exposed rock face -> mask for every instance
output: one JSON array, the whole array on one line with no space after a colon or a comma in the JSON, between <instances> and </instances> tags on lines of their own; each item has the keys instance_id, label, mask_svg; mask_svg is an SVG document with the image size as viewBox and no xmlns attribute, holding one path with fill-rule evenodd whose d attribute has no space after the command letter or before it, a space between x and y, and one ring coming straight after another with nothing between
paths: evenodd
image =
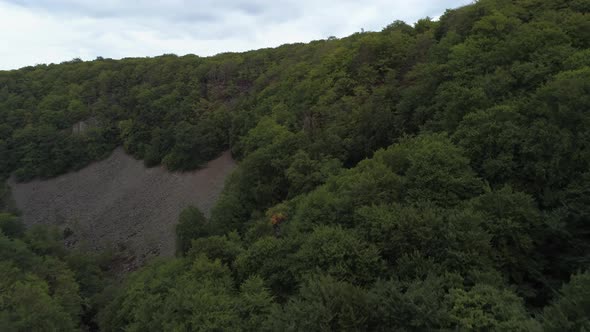
<instances>
[{"instance_id":1,"label":"exposed rock face","mask_svg":"<svg viewBox=\"0 0 590 332\"><path fill-rule=\"evenodd\" d=\"M181 210L190 205L198 206L207 216L221 191L226 178L236 165L228 151L207 164L204 169L183 173L170 173L161 167L145 168L142 161L134 160L119 147L109 158L91 165L77 172L64 175L48 180L38 180L27 183L16 183L11 179L12 193L19 209L23 211L24 222L28 225L43 223L57 225L71 235L66 239L67 245L84 249L97 250L111 248L120 252L129 259L127 270L143 264L147 258L158 255L173 256L175 249L175 237L174 228Z\"/></svg>"},{"instance_id":2,"label":"exposed rock face","mask_svg":"<svg viewBox=\"0 0 590 332\"><path fill-rule=\"evenodd\" d=\"M73 125L72 130L73 134L78 135L85 133L89 128L97 127L99 125L99 121L95 118L90 118L86 120L78 122L77 123Z\"/></svg>"}]
</instances>

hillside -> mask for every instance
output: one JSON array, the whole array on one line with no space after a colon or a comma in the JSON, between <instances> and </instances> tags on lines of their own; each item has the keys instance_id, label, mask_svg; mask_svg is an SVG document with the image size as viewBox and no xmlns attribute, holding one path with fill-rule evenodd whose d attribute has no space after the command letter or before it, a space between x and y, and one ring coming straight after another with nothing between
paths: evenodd
<instances>
[{"instance_id":1,"label":"hillside","mask_svg":"<svg viewBox=\"0 0 590 332\"><path fill-rule=\"evenodd\" d=\"M379 32L360 32L347 37L211 57L165 55L154 58L75 60L57 65L29 67L0 73L0 175L14 178L17 202L35 198L25 190L44 182L50 195L69 197L68 190L53 193L61 179L73 178L63 187L74 188L82 181L78 175L105 164L105 179L124 182L128 177L115 177L107 155L122 156L124 151L153 169L146 170L134 162L137 186L100 199L130 201L108 212L110 226L122 216L146 216L151 224L167 214L167 206L189 201L186 197L158 194L164 210L154 207L156 199L129 199L137 191L185 192L185 183L162 171L192 171L228 150L237 162L209 216L194 208L182 211L176 226L176 257L162 258L131 273L122 281L113 278L108 255L63 250L64 234L51 227L24 227L15 213L0 214L0 271L6 271L0 280L0 324L18 330L188 331L199 330L288 331L590 331L590 2L586 0L482 0L448 11L437 20L423 19L411 25L396 20ZM67 214L103 214L102 209L69 208L69 199L59 206ZM71 130L80 121L93 124L83 130ZM115 182L96 180L97 191ZM37 304L32 314L27 304Z\"/></svg>"},{"instance_id":2,"label":"hillside","mask_svg":"<svg viewBox=\"0 0 590 332\"><path fill-rule=\"evenodd\" d=\"M117 149L106 159L92 164L79 171L67 174L48 180L37 180L25 183L16 183L11 180L12 193L18 208L23 211L22 220L28 226L41 224L56 225L70 233L65 240L68 246L85 250L113 250L126 260L125 269L132 269L143 264L148 258L156 256L173 257L175 252L175 234L174 227L182 210L190 206L195 206L208 215L223 187L224 181L235 165L230 155L226 153L210 162L202 169L196 171L181 173L171 173L160 167L146 169L141 161L136 160L124 153L121 149Z\"/></svg>"}]
</instances>

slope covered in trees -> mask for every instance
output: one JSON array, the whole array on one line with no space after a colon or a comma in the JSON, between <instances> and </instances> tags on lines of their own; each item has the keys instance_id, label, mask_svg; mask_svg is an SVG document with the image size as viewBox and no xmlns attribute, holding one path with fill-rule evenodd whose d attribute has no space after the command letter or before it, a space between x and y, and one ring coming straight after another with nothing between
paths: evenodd
<instances>
[{"instance_id":1,"label":"slope covered in trees","mask_svg":"<svg viewBox=\"0 0 590 332\"><path fill-rule=\"evenodd\" d=\"M229 147L240 161L209 220L193 209L183 213L178 230L178 259L155 262L130 275L123 284L107 289L92 309L99 312L90 319L104 330L421 330L580 331L590 329L589 277L590 247L590 0L481 0L469 6L447 11L438 21L421 20L412 26L397 21L380 31L238 54L225 54L210 58L164 56L152 59L98 60L28 68L0 73L0 168L5 176L14 172L20 180L53 176L95 160L119 145L149 165L162 164L173 170L193 169ZM73 134L70 128L77 121L93 118L99 124L82 134ZM7 246L32 246L5 234ZM7 319L23 312L15 306L2 309ZM18 287L17 279L7 279L6 287Z\"/></svg>"}]
</instances>

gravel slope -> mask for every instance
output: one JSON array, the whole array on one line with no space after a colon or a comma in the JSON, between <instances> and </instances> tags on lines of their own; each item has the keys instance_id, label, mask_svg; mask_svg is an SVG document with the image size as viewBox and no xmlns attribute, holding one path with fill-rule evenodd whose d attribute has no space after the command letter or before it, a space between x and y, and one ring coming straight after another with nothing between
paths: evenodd
<instances>
[{"instance_id":1,"label":"gravel slope","mask_svg":"<svg viewBox=\"0 0 590 332\"><path fill-rule=\"evenodd\" d=\"M28 225L39 224L52 224L64 229L68 227L74 232L66 241L68 246L92 250L112 248L121 253L127 258L125 269L132 269L144 263L146 259L157 255L168 256L174 255L175 240L174 229L178 216L183 209L190 205L198 206L207 216L221 191L226 178L236 165L229 152L208 163L206 167L197 171L182 173L170 173L161 167L145 168L142 162L134 159L119 148L107 159L93 164L77 172L66 174L50 180L38 180L26 183L9 182L17 206L23 213L24 222Z\"/></svg>"}]
</instances>

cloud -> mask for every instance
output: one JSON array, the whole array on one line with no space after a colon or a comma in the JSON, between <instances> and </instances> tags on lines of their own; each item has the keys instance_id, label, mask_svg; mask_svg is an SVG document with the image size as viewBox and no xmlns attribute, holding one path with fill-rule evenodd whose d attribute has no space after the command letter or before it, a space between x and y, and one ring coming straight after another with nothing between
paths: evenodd
<instances>
[{"instance_id":1,"label":"cloud","mask_svg":"<svg viewBox=\"0 0 590 332\"><path fill-rule=\"evenodd\" d=\"M66 61L78 57L87 60L100 56L113 58L153 56L165 53L185 54L189 53L206 56L228 51L239 51L278 46L285 43L302 42L334 36L343 37L361 30L378 30L397 19L411 23L422 17L440 15L445 9L467 4L471 0L367 0L363 1L341 0L286 0L282 1L262 0L129 0L125 1L107 0L100 1L76 0L0 0L0 38L5 46L0 51L0 69L12 69L28 65Z\"/></svg>"}]
</instances>

